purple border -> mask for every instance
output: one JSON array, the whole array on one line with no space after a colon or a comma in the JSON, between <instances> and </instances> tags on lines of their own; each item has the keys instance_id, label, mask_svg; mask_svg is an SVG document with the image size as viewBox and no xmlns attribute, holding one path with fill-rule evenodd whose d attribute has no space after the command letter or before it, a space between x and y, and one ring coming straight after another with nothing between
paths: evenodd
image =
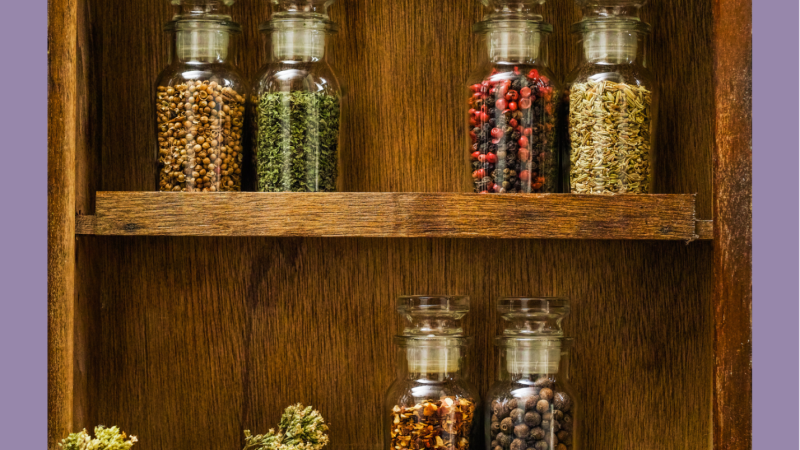
<instances>
[{"instance_id":1,"label":"purple border","mask_svg":"<svg viewBox=\"0 0 800 450\"><path fill-rule=\"evenodd\" d=\"M0 129L2 133L5 195L0 196L0 206L5 213L0 230L2 245L0 255L0 364L0 431L4 449L46 449L47 353L46 157L47 138L46 131L46 0L27 0L5 5L5 17L9 18L0 29L0 38L9 45L3 47L4 70L0 71L6 108L0 109ZM798 318L800 311L798 300L798 187L796 183L798 167L798 0L753 0L758 7L754 12L754 283L753 322L754 448L798 448Z\"/></svg>"},{"instance_id":2,"label":"purple border","mask_svg":"<svg viewBox=\"0 0 800 450\"><path fill-rule=\"evenodd\" d=\"M800 93L798 78L798 0L754 0L754 58L753 62L754 148L753 320L753 449L779 448L786 449L798 448L798 322L800 312L798 296L798 186L796 182L798 167L798 100Z\"/></svg>"},{"instance_id":3,"label":"purple border","mask_svg":"<svg viewBox=\"0 0 800 450\"><path fill-rule=\"evenodd\" d=\"M5 166L2 179L5 188L0 200L1 222L0 229L0 287L0 418L0 433L3 449L45 449L47 445L47 276L47 135L46 131L47 89L47 0L27 0L22 2L5 2L3 15L6 19L0 27L0 41L4 42L2 58L4 67L0 72L0 85L5 87L2 96L5 107L0 109L0 134L3 138L0 152Z\"/></svg>"}]
</instances>

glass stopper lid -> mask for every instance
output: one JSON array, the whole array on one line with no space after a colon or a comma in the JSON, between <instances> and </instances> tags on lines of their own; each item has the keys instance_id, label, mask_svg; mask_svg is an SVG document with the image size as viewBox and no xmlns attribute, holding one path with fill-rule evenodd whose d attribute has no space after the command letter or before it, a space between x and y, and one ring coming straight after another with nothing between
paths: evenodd
<instances>
[{"instance_id":1,"label":"glass stopper lid","mask_svg":"<svg viewBox=\"0 0 800 450\"><path fill-rule=\"evenodd\" d=\"M172 21L183 20L229 20L230 16L227 11L223 12L223 7L228 7L234 4L236 0L170 0L171 4L179 7L177 12Z\"/></svg>"},{"instance_id":2,"label":"glass stopper lid","mask_svg":"<svg viewBox=\"0 0 800 450\"><path fill-rule=\"evenodd\" d=\"M328 17L328 9L336 0L270 0L273 5L273 14L279 16L301 16L303 15Z\"/></svg>"},{"instance_id":3,"label":"glass stopper lid","mask_svg":"<svg viewBox=\"0 0 800 450\"><path fill-rule=\"evenodd\" d=\"M542 21L543 19L539 9L545 2L545 0L481 0L482 4L488 9L488 14L485 20L521 20Z\"/></svg>"},{"instance_id":4,"label":"glass stopper lid","mask_svg":"<svg viewBox=\"0 0 800 450\"><path fill-rule=\"evenodd\" d=\"M563 336L562 322L570 310L569 301L563 298L543 297L507 297L500 300L497 307L497 311L505 322L502 336L517 337L554 336Z\"/></svg>"},{"instance_id":5,"label":"glass stopper lid","mask_svg":"<svg viewBox=\"0 0 800 450\"><path fill-rule=\"evenodd\" d=\"M582 9L584 20L589 19L600 19L604 18L615 19L624 19L639 20L639 9L646 4L649 0L575 0L577 5Z\"/></svg>"},{"instance_id":6,"label":"glass stopper lid","mask_svg":"<svg viewBox=\"0 0 800 450\"><path fill-rule=\"evenodd\" d=\"M406 321L403 331L403 336L463 336L462 320L469 311L469 297L465 296L401 296L398 300L397 310Z\"/></svg>"}]
</instances>

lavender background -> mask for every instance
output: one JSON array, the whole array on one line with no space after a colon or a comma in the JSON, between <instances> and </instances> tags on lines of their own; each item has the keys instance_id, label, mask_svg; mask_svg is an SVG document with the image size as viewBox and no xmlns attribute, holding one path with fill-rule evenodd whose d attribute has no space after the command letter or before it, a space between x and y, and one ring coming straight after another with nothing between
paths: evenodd
<instances>
[{"instance_id":1,"label":"lavender background","mask_svg":"<svg viewBox=\"0 0 800 450\"><path fill-rule=\"evenodd\" d=\"M2 55L0 124L3 191L0 200L0 363L0 448L12 450L46 449L47 409L47 137L46 130L47 98L46 0L5 1L0 40L4 43ZM798 298L798 171L800 167L798 147L798 99L800 95L798 76L798 0L752 0L757 7L754 13L754 200L753 403L754 449L778 448L785 449L798 448L798 325L800 310Z\"/></svg>"}]
</instances>

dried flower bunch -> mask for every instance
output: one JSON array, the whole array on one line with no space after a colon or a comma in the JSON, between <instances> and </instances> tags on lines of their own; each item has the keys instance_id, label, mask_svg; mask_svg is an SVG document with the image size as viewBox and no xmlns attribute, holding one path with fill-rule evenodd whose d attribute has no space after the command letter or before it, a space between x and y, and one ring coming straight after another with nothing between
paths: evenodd
<instances>
[{"instance_id":1,"label":"dried flower bunch","mask_svg":"<svg viewBox=\"0 0 800 450\"><path fill-rule=\"evenodd\" d=\"M474 402L466 398L444 397L438 400L428 400L418 403L411 407L395 406L392 410L392 426L391 430L392 446L394 450L408 449L415 450L424 449L469 450L469 440L474 416L475 406Z\"/></svg>"},{"instance_id":2,"label":"dried flower bunch","mask_svg":"<svg viewBox=\"0 0 800 450\"><path fill-rule=\"evenodd\" d=\"M321 415L310 406L306 407L299 403L286 408L279 424L279 429L277 433L271 428L267 434L252 436L249 430L244 430L246 441L244 450L319 450L329 443L329 439L326 433L328 429Z\"/></svg>"},{"instance_id":3,"label":"dried flower bunch","mask_svg":"<svg viewBox=\"0 0 800 450\"><path fill-rule=\"evenodd\" d=\"M651 169L651 92L642 86L606 81L590 81L574 84L570 90L569 109L569 131L571 143L571 154L570 185L572 194L620 194L624 193L643 194L650 193Z\"/></svg>"},{"instance_id":4,"label":"dried flower bunch","mask_svg":"<svg viewBox=\"0 0 800 450\"><path fill-rule=\"evenodd\" d=\"M137 441L136 436L128 436L117 427L106 428L103 426L99 426L94 429L95 438L92 438L85 429L80 432L70 434L68 438L64 439L59 445L63 450L129 450Z\"/></svg>"}]
</instances>

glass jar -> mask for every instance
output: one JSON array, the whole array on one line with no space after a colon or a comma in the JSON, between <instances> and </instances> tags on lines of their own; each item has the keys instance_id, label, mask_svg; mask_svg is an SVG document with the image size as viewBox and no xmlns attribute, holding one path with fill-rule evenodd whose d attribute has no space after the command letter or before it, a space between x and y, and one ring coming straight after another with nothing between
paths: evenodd
<instances>
[{"instance_id":1,"label":"glass jar","mask_svg":"<svg viewBox=\"0 0 800 450\"><path fill-rule=\"evenodd\" d=\"M499 349L499 364L497 380L490 389L487 399L486 422L486 448L493 450L567 450L580 449L580 407L575 394L568 382L569 370L569 349L573 341L564 337L560 323L569 311L568 301L562 299L544 298L507 298L500 301L498 311L509 324L503 334L494 341Z\"/></svg>"},{"instance_id":2,"label":"glass jar","mask_svg":"<svg viewBox=\"0 0 800 450\"><path fill-rule=\"evenodd\" d=\"M327 58L327 48L329 37L337 32L338 26L328 19L327 8L333 1L273 1L277 6L277 12L260 28L268 37L269 61L257 76L251 99L253 123L255 137L254 162L257 190L263 192L332 192L337 190L338 168L338 145L342 94L336 75Z\"/></svg>"},{"instance_id":3,"label":"glass jar","mask_svg":"<svg viewBox=\"0 0 800 450\"><path fill-rule=\"evenodd\" d=\"M173 38L170 54L170 63L159 75L156 84L156 187L157 191L203 192L242 191L243 137L245 118L245 101L249 87L235 64L235 41L241 30L222 9L232 4L235 0L171 0L172 4L179 6L179 12L164 28Z\"/></svg>"},{"instance_id":4,"label":"glass jar","mask_svg":"<svg viewBox=\"0 0 800 450\"><path fill-rule=\"evenodd\" d=\"M468 312L470 300L466 297L454 296L439 297L417 296L409 296L398 299L398 310L407 322L402 335L394 337L397 348L397 378L387 391L385 402L385 448L465 450L476 447L475 433L479 431L475 419L475 412L479 405L478 391L465 379L466 351L472 339L463 335L461 320Z\"/></svg>"},{"instance_id":5,"label":"glass jar","mask_svg":"<svg viewBox=\"0 0 800 450\"><path fill-rule=\"evenodd\" d=\"M651 27L638 19L638 10L643 1L582 1L578 2L585 14L583 21L573 25L572 32L578 36L578 48L579 62L568 78L565 99L567 116L569 169L568 174L570 192L578 194L645 194L657 192L654 178L656 155L654 144L657 104L657 88L654 78L646 66L646 38Z\"/></svg>"},{"instance_id":6,"label":"glass jar","mask_svg":"<svg viewBox=\"0 0 800 450\"><path fill-rule=\"evenodd\" d=\"M548 65L547 38L552 31L552 26L541 21L541 16L532 13L533 6L541 1L491 2L492 12L487 19L475 25L475 33L479 35L479 57L469 79L468 147L470 170L475 193L554 193L559 191L559 155L557 151L557 106L561 91Z\"/></svg>"}]
</instances>

